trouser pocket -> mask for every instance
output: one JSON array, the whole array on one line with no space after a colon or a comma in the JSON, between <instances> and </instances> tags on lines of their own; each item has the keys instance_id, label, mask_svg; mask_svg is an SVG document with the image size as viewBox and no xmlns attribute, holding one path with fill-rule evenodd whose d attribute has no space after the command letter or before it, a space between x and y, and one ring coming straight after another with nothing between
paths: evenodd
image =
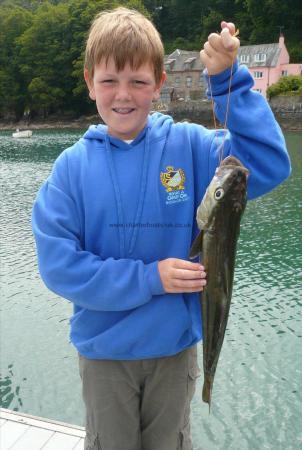
<instances>
[{"instance_id":1,"label":"trouser pocket","mask_svg":"<svg viewBox=\"0 0 302 450\"><path fill-rule=\"evenodd\" d=\"M189 401L190 403L194 395L196 387L196 382L197 378L201 375L201 371L198 365L197 352L197 346L195 346L190 349L190 352L188 362L188 395Z\"/></svg>"},{"instance_id":2,"label":"trouser pocket","mask_svg":"<svg viewBox=\"0 0 302 450\"><path fill-rule=\"evenodd\" d=\"M102 448L100 443L99 436L96 434L89 432L89 430L86 430L85 442L84 446L84 450L102 450Z\"/></svg>"},{"instance_id":3,"label":"trouser pocket","mask_svg":"<svg viewBox=\"0 0 302 450\"><path fill-rule=\"evenodd\" d=\"M191 438L190 421L190 405L194 395L196 387L196 380L201 374L198 364L197 357L197 346L194 346L189 350L188 363L187 389L187 399L184 418L183 426L179 433L179 441L178 450L193 450L192 442Z\"/></svg>"},{"instance_id":4,"label":"trouser pocket","mask_svg":"<svg viewBox=\"0 0 302 450\"><path fill-rule=\"evenodd\" d=\"M190 423L189 423L180 431L179 438L179 445L178 450L193 450L192 442L191 437Z\"/></svg>"}]
</instances>

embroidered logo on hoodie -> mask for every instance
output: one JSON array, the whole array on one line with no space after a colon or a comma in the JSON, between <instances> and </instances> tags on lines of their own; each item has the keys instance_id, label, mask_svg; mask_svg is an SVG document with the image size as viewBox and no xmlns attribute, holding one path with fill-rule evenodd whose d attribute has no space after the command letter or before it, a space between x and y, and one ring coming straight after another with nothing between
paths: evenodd
<instances>
[{"instance_id":1,"label":"embroidered logo on hoodie","mask_svg":"<svg viewBox=\"0 0 302 450\"><path fill-rule=\"evenodd\" d=\"M176 169L172 166L166 166L166 172L160 172L160 179L162 184L165 188L167 193L166 204L176 203L188 200L188 195L184 192L185 188L184 184L186 179L184 171L180 168Z\"/></svg>"}]
</instances>

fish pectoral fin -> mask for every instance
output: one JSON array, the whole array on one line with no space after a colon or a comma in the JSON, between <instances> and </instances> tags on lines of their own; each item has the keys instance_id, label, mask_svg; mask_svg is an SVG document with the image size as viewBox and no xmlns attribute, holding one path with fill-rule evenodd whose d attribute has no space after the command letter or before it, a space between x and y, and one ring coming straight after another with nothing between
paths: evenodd
<instances>
[{"instance_id":1,"label":"fish pectoral fin","mask_svg":"<svg viewBox=\"0 0 302 450\"><path fill-rule=\"evenodd\" d=\"M191 247L189 255L189 259L193 259L201 255L202 251L203 232L202 229L195 239Z\"/></svg>"}]
</instances>

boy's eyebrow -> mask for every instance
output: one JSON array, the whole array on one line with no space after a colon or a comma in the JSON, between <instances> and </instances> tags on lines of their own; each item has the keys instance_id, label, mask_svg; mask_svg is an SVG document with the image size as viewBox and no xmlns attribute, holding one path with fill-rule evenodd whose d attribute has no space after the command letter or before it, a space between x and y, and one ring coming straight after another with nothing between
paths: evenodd
<instances>
[{"instance_id":1,"label":"boy's eyebrow","mask_svg":"<svg viewBox=\"0 0 302 450\"><path fill-rule=\"evenodd\" d=\"M136 78L134 77L139 77L150 78L150 74L147 72L141 72L137 71L139 72L132 72L131 77ZM102 73L104 74L99 74L98 76L99 78L110 77L116 77L118 73L112 74L114 73L107 72Z\"/></svg>"},{"instance_id":2,"label":"boy's eyebrow","mask_svg":"<svg viewBox=\"0 0 302 450\"><path fill-rule=\"evenodd\" d=\"M98 75L101 77L105 77L103 76L108 77L112 77L116 76L116 74L112 74L108 72L104 72L104 73Z\"/></svg>"},{"instance_id":3,"label":"boy's eyebrow","mask_svg":"<svg viewBox=\"0 0 302 450\"><path fill-rule=\"evenodd\" d=\"M120 72L117 72L113 73L104 71L101 75L110 76L115 76ZM132 75L136 76L137 75L148 75L148 73L146 72L138 72L140 71L134 72L133 70Z\"/></svg>"}]
</instances>

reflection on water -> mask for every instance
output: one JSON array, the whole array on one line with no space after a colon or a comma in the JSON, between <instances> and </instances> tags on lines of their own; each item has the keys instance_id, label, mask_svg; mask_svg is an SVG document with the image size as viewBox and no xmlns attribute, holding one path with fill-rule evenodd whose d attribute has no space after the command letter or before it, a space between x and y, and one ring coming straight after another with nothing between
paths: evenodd
<instances>
[{"instance_id":1,"label":"reflection on water","mask_svg":"<svg viewBox=\"0 0 302 450\"><path fill-rule=\"evenodd\" d=\"M233 300L225 341L219 361L214 385L211 414L201 400L202 377L198 380L197 389L192 406L192 431L195 450L225 450L229 449L252 450L295 450L302 445L302 436L299 424L301 409L301 311L301 284L302 250L300 241L302 189L302 158L300 146L301 134L291 134L287 136L294 172L290 179L267 196L249 203L242 224L238 252ZM68 321L71 311L71 305L48 291L39 279L30 224L31 207L38 188L50 172L53 161L60 152L77 140L82 133L78 131L38 131L31 139L13 140L8 133L0 133L1 169L1 317L1 406L68 422L83 424L83 409L76 353L68 341ZM199 360L202 367L202 349L200 345Z\"/></svg>"},{"instance_id":2,"label":"reflection on water","mask_svg":"<svg viewBox=\"0 0 302 450\"><path fill-rule=\"evenodd\" d=\"M46 417L62 419L74 423L81 423L83 419L81 396L77 370L77 356L68 341L68 320L71 313L71 305L48 291L39 278L30 221L32 204L39 187L49 174L54 160L64 148L73 144L81 135L81 131L66 132L36 131L31 139L12 139L9 133L0 133L1 171L1 221L0 225L1 241L0 251L1 263L1 304L0 308L1 334L1 380L11 380L11 388L1 405L13 409ZM13 360L13 371L7 369ZM20 393L16 392L16 386L20 386Z\"/></svg>"},{"instance_id":3,"label":"reflection on water","mask_svg":"<svg viewBox=\"0 0 302 450\"><path fill-rule=\"evenodd\" d=\"M62 130L40 130L33 132L33 136L30 138L22 138L16 139L12 138L10 132L0 132L0 143L1 159L8 161L38 163L52 163L62 150L70 146L80 138L83 134L83 130L74 130L70 131Z\"/></svg>"},{"instance_id":4,"label":"reflection on water","mask_svg":"<svg viewBox=\"0 0 302 450\"><path fill-rule=\"evenodd\" d=\"M13 375L14 377L13 368L13 364L9 364L6 371L4 368L1 368L5 374L0 374L0 403L1 407L5 408L9 408L13 409L17 411L23 406L22 400L20 396L20 386L18 385L14 387L13 382ZM13 408L11 406L14 402L17 406ZM22 381L26 381L25 377Z\"/></svg>"}]
</instances>

